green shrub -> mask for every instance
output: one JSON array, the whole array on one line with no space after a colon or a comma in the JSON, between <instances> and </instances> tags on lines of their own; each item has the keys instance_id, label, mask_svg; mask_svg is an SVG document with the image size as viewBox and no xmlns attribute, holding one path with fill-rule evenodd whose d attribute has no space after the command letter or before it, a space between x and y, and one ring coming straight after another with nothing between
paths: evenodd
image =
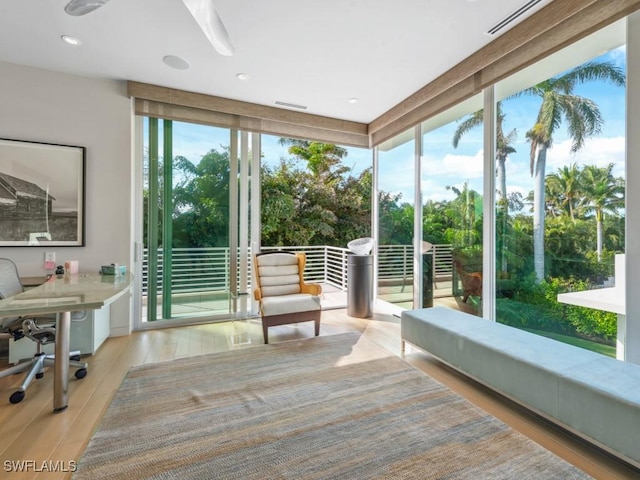
<instances>
[{"instance_id":1,"label":"green shrub","mask_svg":"<svg viewBox=\"0 0 640 480\"><path fill-rule=\"evenodd\" d=\"M541 330L579 337L584 337L607 344L613 344L616 337L617 327L617 317L614 313L559 303L557 299L557 294L572 291L581 291L595 288L592 284L584 280L552 278L537 284L532 276L518 284L512 299L498 299L496 308L497 320L502 323L521 328Z\"/></svg>"}]
</instances>

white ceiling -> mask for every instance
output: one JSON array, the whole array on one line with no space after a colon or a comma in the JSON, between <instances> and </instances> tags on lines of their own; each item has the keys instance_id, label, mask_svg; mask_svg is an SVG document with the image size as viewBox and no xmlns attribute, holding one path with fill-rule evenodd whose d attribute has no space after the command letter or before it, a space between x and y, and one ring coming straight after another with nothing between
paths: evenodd
<instances>
[{"instance_id":1,"label":"white ceiling","mask_svg":"<svg viewBox=\"0 0 640 480\"><path fill-rule=\"evenodd\" d=\"M525 0L213 0L236 52L232 57L221 56L214 50L181 0L111 0L100 9L81 17L68 16L63 10L68 0L1 0L0 5L0 61L4 61L90 77L132 80L271 106L277 101L307 106L306 112L331 117L368 123L492 40L486 31L525 4ZM188 70L171 69L162 60L165 55L177 55L191 64ZM62 34L74 36L83 41L79 47L69 46L60 40ZM552 0L545 0L515 22L520 21ZM243 81L236 79L237 73L247 73L251 79ZM359 100L355 105L347 101L355 96Z\"/></svg>"}]
</instances>

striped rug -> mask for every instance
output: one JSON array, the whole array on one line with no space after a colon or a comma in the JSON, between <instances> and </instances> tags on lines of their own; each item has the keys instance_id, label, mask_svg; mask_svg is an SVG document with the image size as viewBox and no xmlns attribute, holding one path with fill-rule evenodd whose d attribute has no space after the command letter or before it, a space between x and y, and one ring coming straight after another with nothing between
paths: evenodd
<instances>
[{"instance_id":1,"label":"striped rug","mask_svg":"<svg viewBox=\"0 0 640 480\"><path fill-rule=\"evenodd\" d=\"M120 387L80 461L74 479L203 479L474 479L582 479L588 476L387 351L354 332L252 347L132 368Z\"/></svg>"}]
</instances>

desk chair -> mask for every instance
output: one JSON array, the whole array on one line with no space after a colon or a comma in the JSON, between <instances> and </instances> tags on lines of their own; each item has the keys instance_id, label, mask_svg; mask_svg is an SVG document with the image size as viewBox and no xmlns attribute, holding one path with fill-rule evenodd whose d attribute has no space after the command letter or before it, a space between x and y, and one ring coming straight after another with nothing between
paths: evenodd
<instances>
[{"instance_id":1,"label":"desk chair","mask_svg":"<svg viewBox=\"0 0 640 480\"><path fill-rule=\"evenodd\" d=\"M10 397L10 402L15 404L20 402L24 399L26 390L34 378L39 379L43 377L45 367L54 365L54 354L45 354L42 350L43 345L55 342L55 331L56 315L45 315L30 317L12 317L0 319L0 338L9 338L16 341L26 336L37 344L37 351L32 358L21 362L0 372L0 377L4 377L29 370L23 382L19 387ZM0 300L24 292L15 263L7 258L0 258ZM80 379L86 376L88 364L80 361L80 351L69 352L70 359L69 366L78 369L75 373L76 378ZM72 320L80 321L87 317L87 311L72 312Z\"/></svg>"}]
</instances>

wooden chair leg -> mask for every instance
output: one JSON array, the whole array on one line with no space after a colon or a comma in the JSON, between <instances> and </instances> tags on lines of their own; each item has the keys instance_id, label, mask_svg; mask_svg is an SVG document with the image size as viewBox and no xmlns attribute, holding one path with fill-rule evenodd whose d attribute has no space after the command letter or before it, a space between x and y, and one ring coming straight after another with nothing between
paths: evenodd
<instances>
[{"instance_id":1,"label":"wooden chair leg","mask_svg":"<svg viewBox=\"0 0 640 480\"><path fill-rule=\"evenodd\" d=\"M262 325L264 341L265 345L269 343L268 338L268 328L271 326L275 326L293 324L300 322L306 322L313 321L315 329L315 336L319 336L320 330L321 311L314 311L313 315L309 315L309 312L302 312L302 315L298 313L283 314L265 317L262 317Z\"/></svg>"}]
</instances>

